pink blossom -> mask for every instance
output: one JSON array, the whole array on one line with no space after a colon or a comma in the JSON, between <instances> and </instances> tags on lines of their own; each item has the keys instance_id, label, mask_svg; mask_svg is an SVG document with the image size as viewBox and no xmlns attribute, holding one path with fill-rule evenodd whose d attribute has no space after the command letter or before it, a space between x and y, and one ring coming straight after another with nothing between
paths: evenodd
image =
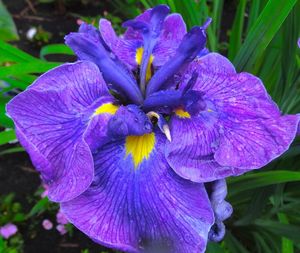
<instances>
[{"instance_id":1,"label":"pink blossom","mask_svg":"<svg viewBox=\"0 0 300 253\"><path fill-rule=\"evenodd\" d=\"M11 223L7 223L9 224L4 225L6 226L0 227L0 235L6 239L7 239L17 233L18 229L17 226Z\"/></svg>"},{"instance_id":2,"label":"pink blossom","mask_svg":"<svg viewBox=\"0 0 300 253\"><path fill-rule=\"evenodd\" d=\"M43 226L45 230L51 230L53 228L53 224L50 220L46 219L44 221L43 219L42 226Z\"/></svg>"},{"instance_id":3,"label":"pink blossom","mask_svg":"<svg viewBox=\"0 0 300 253\"><path fill-rule=\"evenodd\" d=\"M61 211L60 209L56 215L57 224L58 223L64 225L68 223L68 220L67 220L65 215L61 212Z\"/></svg>"},{"instance_id":4,"label":"pink blossom","mask_svg":"<svg viewBox=\"0 0 300 253\"><path fill-rule=\"evenodd\" d=\"M48 196L48 188L49 188L46 184L42 184L42 186L44 189L44 190L41 195L42 198L46 198L44 197Z\"/></svg>"},{"instance_id":5,"label":"pink blossom","mask_svg":"<svg viewBox=\"0 0 300 253\"><path fill-rule=\"evenodd\" d=\"M58 230L60 234L63 235L67 233L66 227L63 225L60 224L56 226L57 232Z\"/></svg>"}]
</instances>

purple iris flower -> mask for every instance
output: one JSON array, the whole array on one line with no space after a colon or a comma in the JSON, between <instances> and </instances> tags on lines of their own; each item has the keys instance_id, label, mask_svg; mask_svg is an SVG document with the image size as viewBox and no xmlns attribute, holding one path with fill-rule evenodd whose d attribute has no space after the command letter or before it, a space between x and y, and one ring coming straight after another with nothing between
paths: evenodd
<instances>
[{"instance_id":1,"label":"purple iris flower","mask_svg":"<svg viewBox=\"0 0 300 253\"><path fill-rule=\"evenodd\" d=\"M78 32L66 35L66 42L78 56L79 61L62 65L44 74L25 91L14 98L7 106L8 115L14 120L18 139L30 155L45 184L49 187L48 199L61 203L61 209L67 219L96 242L109 247L127 252L176 253L204 252L208 239L215 241L221 240L225 232L223 221L231 215L232 207L224 200L227 192L224 177L239 175L247 171L260 168L285 152L295 137L300 116L294 115L282 116L278 108L268 95L260 80L249 73L237 73L231 63L221 55L206 50L206 30L210 19L201 27L194 27L188 33L180 14L169 14L169 7L160 5L125 23L126 33L118 38L107 20L100 20L100 30L83 23Z\"/></svg>"}]
</instances>

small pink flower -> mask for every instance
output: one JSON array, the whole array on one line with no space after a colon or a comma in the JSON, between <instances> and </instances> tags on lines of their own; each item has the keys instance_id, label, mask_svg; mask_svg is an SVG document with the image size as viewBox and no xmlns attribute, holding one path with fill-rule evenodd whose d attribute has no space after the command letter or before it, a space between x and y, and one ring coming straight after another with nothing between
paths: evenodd
<instances>
[{"instance_id":1,"label":"small pink flower","mask_svg":"<svg viewBox=\"0 0 300 253\"><path fill-rule=\"evenodd\" d=\"M63 235L67 233L66 227L63 225L60 224L56 226L57 232L58 230L60 234Z\"/></svg>"},{"instance_id":2,"label":"small pink flower","mask_svg":"<svg viewBox=\"0 0 300 253\"><path fill-rule=\"evenodd\" d=\"M84 21L80 19L77 19L77 24L80 25L83 23L84 23Z\"/></svg>"},{"instance_id":3,"label":"small pink flower","mask_svg":"<svg viewBox=\"0 0 300 253\"><path fill-rule=\"evenodd\" d=\"M3 238L7 239L17 233L18 229L17 226L11 223L7 223L9 224L4 225L6 226L0 227L0 234Z\"/></svg>"},{"instance_id":4,"label":"small pink flower","mask_svg":"<svg viewBox=\"0 0 300 253\"><path fill-rule=\"evenodd\" d=\"M42 184L42 186L44 189L43 193L41 195L42 198L46 198L44 197L48 196L48 188L49 188L46 184Z\"/></svg>"},{"instance_id":5,"label":"small pink flower","mask_svg":"<svg viewBox=\"0 0 300 253\"><path fill-rule=\"evenodd\" d=\"M51 230L53 228L53 224L50 220L46 219L44 221L43 219L42 225L45 230Z\"/></svg>"},{"instance_id":6,"label":"small pink flower","mask_svg":"<svg viewBox=\"0 0 300 253\"><path fill-rule=\"evenodd\" d=\"M61 211L60 209L56 215L57 224L58 223L64 225L68 223L68 220L67 220L65 215L61 212Z\"/></svg>"}]
</instances>

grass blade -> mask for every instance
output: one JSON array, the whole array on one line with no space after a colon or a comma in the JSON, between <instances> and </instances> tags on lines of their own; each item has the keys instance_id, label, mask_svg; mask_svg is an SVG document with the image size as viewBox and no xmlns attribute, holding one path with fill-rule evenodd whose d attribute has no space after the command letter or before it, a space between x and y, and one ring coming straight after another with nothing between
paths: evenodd
<instances>
[{"instance_id":1,"label":"grass blade","mask_svg":"<svg viewBox=\"0 0 300 253\"><path fill-rule=\"evenodd\" d=\"M238 71L248 70L249 71L253 66L256 61L263 53L275 35L278 31L282 24L293 8L297 1L298 0L288 0L284 1L280 0L273 0L268 2L247 36L244 43L240 49L237 55L234 60L234 64ZM277 18L270 18L275 17Z\"/></svg>"}]
</instances>

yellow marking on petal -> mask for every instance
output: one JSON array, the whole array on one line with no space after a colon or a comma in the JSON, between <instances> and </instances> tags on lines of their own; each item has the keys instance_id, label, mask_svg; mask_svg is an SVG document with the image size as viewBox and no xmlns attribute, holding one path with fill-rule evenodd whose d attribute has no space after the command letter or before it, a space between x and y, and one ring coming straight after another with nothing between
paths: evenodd
<instances>
[{"instance_id":1,"label":"yellow marking on petal","mask_svg":"<svg viewBox=\"0 0 300 253\"><path fill-rule=\"evenodd\" d=\"M144 48L143 47L139 47L138 49L137 47L136 54L136 61L138 65L141 65L142 61L142 59Z\"/></svg>"},{"instance_id":2,"label":"yellow marking on petal","mask_svg":"<svg viewBox=\"0 0 300 253\"><path fill-rule=\"evenodd\" d=\"M151 68L154 58L154 57L151 53L150 58L147 66L146 75L146 81L149 81L151 79L152 75ZM138 65L141 65L142 63L144 49L143 47L139 47L138 49L137 47L136 54L136 61Z\"/></svg>"},{"instance_id":3,"label":"yellow marking on petal","mask_svg":"<svg viewBox=\"0 0 300 253\"><path fill-rule=\"evenodd\" d=\"M105 103L103 104L95 110L95 111L94 115L107 114L109 114L114 115L118 109L119 107L111 103Z\"/></svg>"},{"instance_id":4,"label":"yellow marking on petal","mask_svg":"<svg viewBox=\"0 0 300 253\"><path fill-rule=\"evenodd\" d=\"M154 57L151 53L150 58L147 66L146 77L146 81L148 82L151 78L152 77L151 66L153 62L154 58Z\"/></svg>"},{"instance_id":5,"label":"yellow marking on petal","mask_svg":"<svg viewBox=\"0 0 300 253\"><path fill-rule=\"evenodd\" d=\"M212 112L214 111L208 108L207 110L208 112Z\"/></svg>"},{"instance_id":6,"label":"yellow marking on petal","mask_svg":"<svg viewBox=\"0 0 300 253\"><path fill-rule=\"evenodd\" d=\"M191 118L191 115L186 111L180 108L179 108L175 110L175 114L181 118Z\"/></svg>"},{"instance_id":7,"label":"yellow marking on petal","mask_svg":"<svg viewBox=\"0 0 300 253\"><path fill-rule=\"evenodd\" d=\"M154 148L155 142L155 134L153 133L148 133L150 134L146 134L139 136L127 136L126 139L125 143L126 155L127 157L131 153L134 164L135 168L137 168L144 159L148 159L150 155Z\"/></svg>"}]
</instances>

